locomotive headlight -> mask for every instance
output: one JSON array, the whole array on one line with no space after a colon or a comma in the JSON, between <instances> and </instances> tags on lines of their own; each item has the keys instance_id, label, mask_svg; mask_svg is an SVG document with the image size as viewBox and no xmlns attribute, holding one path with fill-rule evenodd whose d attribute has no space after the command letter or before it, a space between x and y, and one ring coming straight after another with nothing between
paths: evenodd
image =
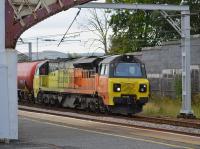
<instances>
[{"instance_id":1,"label":"locomotive headlight","mask_svg":"<svg viewBox=\"0 0 200 149\"><path fill-rule=\"evenodd\" d=\"M121 88L119 87L115 89L119 92L121 91Z\"/></svg>"},{"instance_id":2,"label":"locomotive headlight","mask_svg":"<svg viewBox=\"0 0 200 149\"><path fill-rule=\"evenodd\" d=\"M139 92L146 92L147 90L147 85L145 84L140 84L139 88Z\"/></svg>"},{"instance_id":3,"label":"locomotive headlight","mask_svg":"<svg viewBox=\"0 0 200 149\"><path fill-rule=\"evenodd\" d=\"M121 84L113 84L113 91L116 92L120 92L121 90Z\"/></svg>"}]
</instances>

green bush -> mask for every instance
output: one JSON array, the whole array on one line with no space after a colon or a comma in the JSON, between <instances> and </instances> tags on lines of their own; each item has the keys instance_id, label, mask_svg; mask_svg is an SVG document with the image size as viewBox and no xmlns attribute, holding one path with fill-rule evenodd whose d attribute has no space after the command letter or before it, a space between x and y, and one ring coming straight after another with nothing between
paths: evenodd
<instances>
[{"instance_id":1,"label":"green bush","mask_svg":"<svg viewBox=\"0 0 200 149\"><path fill-rule=\"evenodd\" d=\"M194 112L195 115L200 118L200 94L196 94L192 96L192 108Z\"/></svg>"},{"instance_id":2,"label":"green bush","mask_svg":"<svg viewBox=\"0 0 200 149\"><path fill-rule=\"evenodd\" d=\"M176 96L176 98L181 99L182 97L182 79L181 75L176 75L175 78L174 85Z\"/></svg>"}]
</instances>

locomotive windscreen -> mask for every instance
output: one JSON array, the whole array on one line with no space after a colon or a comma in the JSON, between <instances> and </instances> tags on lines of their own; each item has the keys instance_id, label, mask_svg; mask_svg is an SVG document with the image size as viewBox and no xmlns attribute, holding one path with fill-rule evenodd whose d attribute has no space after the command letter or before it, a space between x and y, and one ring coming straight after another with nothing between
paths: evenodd
<instances>
[{"instance_id":1,"label":"locomotive windscreen","mask_svg":"<svg viewBox=\"0 0 200 149\"><path fill-rule=\"evenodd\" d=\"M114 77L143 77L144 75L142 70L141 65L140 63L119 63L115 65L114 72Z\"/></svg>"}]
</instances>

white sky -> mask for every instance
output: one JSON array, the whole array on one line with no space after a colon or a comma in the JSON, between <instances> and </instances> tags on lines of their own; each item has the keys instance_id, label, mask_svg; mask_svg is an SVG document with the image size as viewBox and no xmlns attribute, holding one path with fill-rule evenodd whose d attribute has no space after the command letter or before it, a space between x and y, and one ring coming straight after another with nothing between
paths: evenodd
<instances>
[{"instance_id":1,"label":"white sky","mask_svg":"<svg viewBox=\"0 0 200 149\"><path fill-rule=\"evenodd\" d=\"M32 42L33 44L33 52L36 52L37 50L36 42L36 38L40 36L53 35L60 34L64 34L71 23L75 16L78 11L79 10L75 8L71 8L70 10L64 11L49 18L34 26L22 34L21 38L26 42ZM90 47L90 46L92 42L92 38L97 38L94 33L90 32L84 32L86 33L76 34L67 34L67 36L76 36L67 39L72 40L78 40L76 41L70 41L64 42L58 47L57 45L62 37L62 36L45 37L44 39L58 40L56 41L50 41L52 42L43 41L39 38L38 51L46 51L44 50L53 51L58 51L66 53L88 53L99 52L103 53L103 49L97 48L102 45L97 43ZM87 30L83 25L86 26L88 25L89 11L86 9L82 9L79 15L74 23L68 33L78 32L82 31ZM19 51L23 53L28 51L28 45L26 44L18 44L16 48Z\"/></svg>"}]
</instances>

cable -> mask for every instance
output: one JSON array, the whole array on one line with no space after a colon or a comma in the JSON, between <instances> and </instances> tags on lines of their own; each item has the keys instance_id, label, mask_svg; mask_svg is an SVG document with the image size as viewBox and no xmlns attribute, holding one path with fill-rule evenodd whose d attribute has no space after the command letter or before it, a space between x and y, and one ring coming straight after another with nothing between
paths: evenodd
<instances>
[{"instance_id":1,"label":"cable","mask_svg":"<svg viewBox=\"0 0 200 149\"><path fill-rule=\"evenodd\" d=\"M78 16L81 10L80 8L72 22L63 36L58 45L59 48L60 45L63 41L66 35L71 27Z\"/></svg>"}]
</instances>

